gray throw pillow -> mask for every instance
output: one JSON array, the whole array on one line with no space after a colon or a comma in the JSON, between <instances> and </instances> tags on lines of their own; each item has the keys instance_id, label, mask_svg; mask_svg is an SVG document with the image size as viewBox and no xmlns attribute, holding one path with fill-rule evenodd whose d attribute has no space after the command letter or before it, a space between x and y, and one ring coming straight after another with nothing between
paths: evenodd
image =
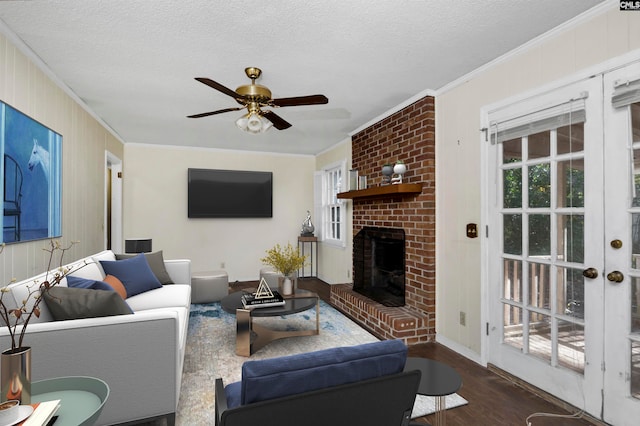
<instances>
[{"instance_id":1,"label":"gray throw pillow","mask_svg":"<svg viewBox=\"0 0 640 426\"><path fill-rule=\"evenodd\" d=\"M143 253L153 273L162 285L169 284L174 284L174 283L166 270L164 263L163 254L162 250L156 252L150 253ZM122 260L126 259L131 258L138 254L116 254L116 260Z\"/></svg>"},{"instance_id":2,"label":"gray throw pillow","mask_svg":"<svg viewBox=\"0 0 640 426\"><path fill-rule=\"evenodd\" d=\"M134 314L129 306L115 291L87 289L83 288L53 287L44 293L44 300L55 321L88 318L93 318L117 315Z\"/></svg>"}]
</instances>

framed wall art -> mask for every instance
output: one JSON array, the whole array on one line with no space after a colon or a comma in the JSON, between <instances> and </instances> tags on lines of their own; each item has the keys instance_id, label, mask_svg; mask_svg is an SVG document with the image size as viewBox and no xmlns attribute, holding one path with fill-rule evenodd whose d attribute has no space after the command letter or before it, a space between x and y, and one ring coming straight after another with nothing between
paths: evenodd
<instances>
[{"instance_id":1,"label":"framed wall art","mask_svg":"<svg viewBox=\"0 0 640 426\"><path fill-rule=\"evenodd\" d=\"M7 104L0 102L0 185L3 200L2 209L2 236L0 241L7 244L61 236L61 204L62 136Z\"/></svg>"}]
</instances>

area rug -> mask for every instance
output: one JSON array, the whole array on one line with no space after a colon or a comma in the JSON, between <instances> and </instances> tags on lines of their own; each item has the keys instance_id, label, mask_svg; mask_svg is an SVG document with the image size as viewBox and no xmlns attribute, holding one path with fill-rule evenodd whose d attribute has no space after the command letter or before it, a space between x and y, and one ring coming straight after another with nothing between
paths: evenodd
<instances>
[{"instance_id":1,"label":"area rug","mask_svg":"<svg viewBox=\"0 0 640 426\"><path fill-rule=\"evenodd\" d=\"M320 306L320 334L283 339L272 342L248 358L235 355L235 316L225 312L218 303L192 305L184 363L181 392L175 423L179 426L210 425L214 424L215 411L214 382L216 378L222 378L225 384L241 380L241 364L249 359L255 360L300 353L341 346L348 346L377 341L378 339L322 300ZM315 309L284 317L254 318L254 322L279 330L315 329ZM418 396L411 418L423 416L434 412L434 397ZM468 402L455 393L446 398L446 407L451 408L465 404Z\"/></svg>"}]
</instances>

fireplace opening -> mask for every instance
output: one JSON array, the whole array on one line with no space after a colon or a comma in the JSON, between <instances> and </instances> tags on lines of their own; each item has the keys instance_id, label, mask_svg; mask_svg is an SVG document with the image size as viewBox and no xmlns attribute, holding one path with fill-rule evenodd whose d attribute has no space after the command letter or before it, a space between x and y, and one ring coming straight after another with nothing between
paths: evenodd
<instances>
[{"instance_id":1,"label":"fireplace opening","mask_svg":"<svg viewBox=\"0 0 640 426\"><path fill-rule=\"evenodd\" d=\"M387 306L405 306L405 234L403 229L370 227L364 227L354 238L353 246L354 256L354 281L353 290L366 296L375 301Z\"/></svg>"}]
</instances>

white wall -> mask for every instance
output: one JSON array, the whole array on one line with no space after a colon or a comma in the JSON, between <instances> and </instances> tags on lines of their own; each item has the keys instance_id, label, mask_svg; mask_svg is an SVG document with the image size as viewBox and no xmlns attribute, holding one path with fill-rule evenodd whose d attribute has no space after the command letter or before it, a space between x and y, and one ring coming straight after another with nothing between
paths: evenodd
<instances>
[{"instance_id":1,"label":"white wall","mask_svg":"<svg viewBox=\"0 0 640 426\"><path fill-rule=\"evenodd\" d=\"M609 3L606 10L600 9L598 14L586 17L562 30L533 41L510 55L442 90L436 98L437 136L436 160L437 170L437 329L440 339L464 349L480 354L484 326L481 321L481 279L482 275L481 252L482 238L468 239L465 235L466 223L481 223L481 153L480 110L483 106L561 79L579 71L636 49L640 49L640 13L620 12ZM467 326L459 325L459 311L466 312Z\"/></svg>"},{"instance_id":2,"label":"white wall","mask_svg":"<svg viewBox=\"0 0 640 426\"><path fill-rule=\"evenodd\" d=\"M345 202L347 221L345 229L346 246L342 247L321 243L319 243L319 262L318 275L320 279L330 284L352 283L352 203L350 200ZM343 161L346 161L348 171L351 167L351 161L352 157L351 148L351 139L349 138L320 154L316 158L316 170L322 170L323 167ZM316 221L321 220L318 217ZM347 179L348 175L343 178Z\"/></svg>"},{"instance_id":3,"label":"white wall","mask_svg":"<svg viewBox=\"0 0 640 426\"><path fill-rule=\"evenodd\" d=\"M61 88L46 71L46 67L36 58L29 55L29 50L19 43L4 27L0 26L0 31L8 35L0 34L0 100L10 105L57 132L63 136L62 151L62 243L66 244L76 240L80 242L65 255L65 263L104 249L104 203L105 151L109 151L121 157L123 153L123 144L81 106L81 101ZM42 249L48 246L48 240L10 244L5 247L4 253L0 254L0 285L4 285L14 278L23 279L45 270L48 258Z\"/></svg>"},{"instance_id":4,"label":"white wall","mask_svg":"<svg viewBox=\"0 0 640 426\"><path fill-rule=\"evenodd\" d=\"M223 262L230 281L258 280L261 260L266 250L278 243L285 245L289 242L295 247L307 209L313 212L313 176L315 160L313 156L288 155L253 152L159 146L135 144L126 144L123 178L124 204L124 238L149 237L153 239L153 250L163 250L165 258L188 258L192 260L192 271L220 269ZM269 171L273 172L273 217L268 219L188 219L187 214L187 168L200 168Z\"/></svg>"}]
</instances>

